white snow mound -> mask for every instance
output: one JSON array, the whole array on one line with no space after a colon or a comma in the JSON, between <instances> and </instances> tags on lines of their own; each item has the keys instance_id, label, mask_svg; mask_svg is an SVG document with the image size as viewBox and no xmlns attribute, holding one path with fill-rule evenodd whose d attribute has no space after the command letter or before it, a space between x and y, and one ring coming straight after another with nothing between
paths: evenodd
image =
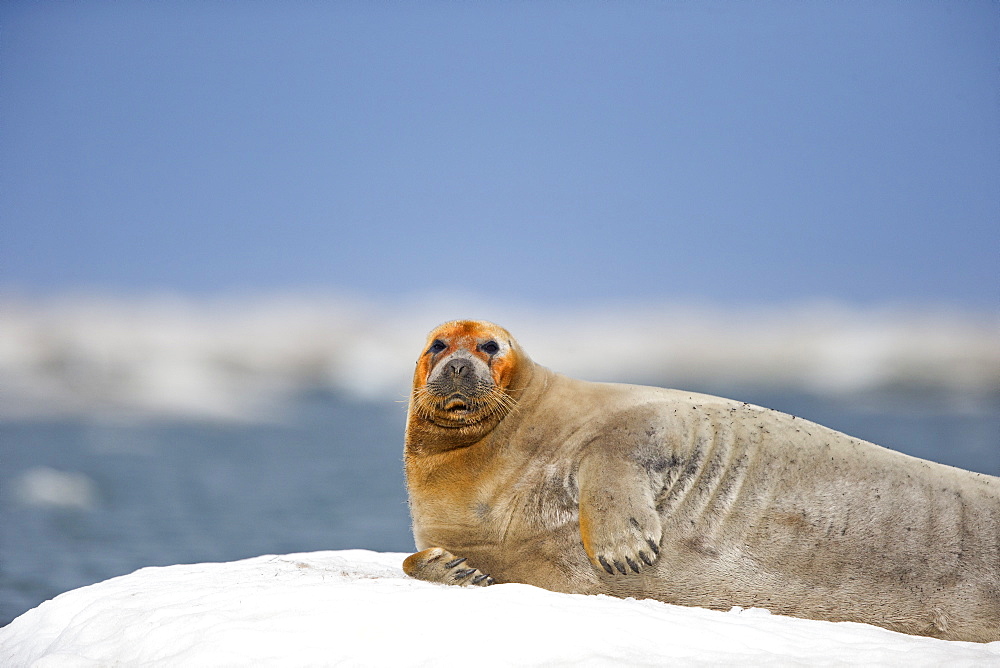
<instances>
[{"instance_id":1,"label":"white snow mound","mask_svg":"<svg viewBox=\"0 0 1000 668\"><path fill-rule=\"evenodd\" d=\"M349 550L259 557L240 561L150 568L68 592L29 610L0 631L0 665L14 667L143 665L172 666L429 666L452 665L503 666L657 666L675 663L687 665L918 666L1000 666L1000 642L985 644L945 641L905 635L862 624L824 622L783 617L755 609L722 612L675 606L653 601L554 593L526 585L506 584L483 588L463 588L426 583L407 578L399 566L406 554Z\"/></svg>"}]
</instances>

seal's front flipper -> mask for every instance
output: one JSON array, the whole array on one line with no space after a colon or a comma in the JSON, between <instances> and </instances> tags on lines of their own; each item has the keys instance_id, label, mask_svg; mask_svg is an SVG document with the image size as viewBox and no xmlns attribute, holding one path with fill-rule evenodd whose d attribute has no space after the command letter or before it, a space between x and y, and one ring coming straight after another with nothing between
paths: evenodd
<instances>
[{"instance_id":1,"label":"seal's front flipper","mask_svg":"<svg viewBox=\"0 0 1000 668\"><path fill-rule=\"evenodd\" d=\"M464 586L487 586L494 583L493 578L468 565L465 558L457 557L443 548L433 547L411 555L404 560L403 569L406 574L416 579L445 584Z\"/></svg>"},{"instance_id":2,"label":"seal's front flipper","mask_svg":"<svg viewBox=\"0 0 1000 668\"><path fill-rule=\"evenodd\" d=\"M623 575L637 573L653 565L659 556L662 533L661 521L655 509L653 494L648 475L641 469L630 462L603 457L591 457L583 461L578 472L580 533L584 548L593 564L611 575Z\"/></svg>"}]
</instances>

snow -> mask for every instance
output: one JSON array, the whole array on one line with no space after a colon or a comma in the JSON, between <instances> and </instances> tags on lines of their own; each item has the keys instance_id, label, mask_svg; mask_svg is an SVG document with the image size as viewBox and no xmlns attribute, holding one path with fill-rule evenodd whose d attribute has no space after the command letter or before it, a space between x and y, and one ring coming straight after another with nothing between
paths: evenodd
<instances>
[{"instance_id":1,"label":"snow","mask_svg":"<svg viewBox=\"0 0 1000 668\"><path fill-rule=\"evenodd\" d=\"M553 593L526 585L506 584L483 588L464 588L414 581L403 574L399 565L406 554L349 550L259 557L240 561L149 568L68 592L29 610L0 631L0 665L14 667L142 665L183 666L437 666L441 665L652 666L681 663L685 665L878 666L1000 666L1000 642L977 644L909 636L862 624L813 621L777 616L758 609L719 611L674 606L654 601Z\"/></svg>"}]
</instances>

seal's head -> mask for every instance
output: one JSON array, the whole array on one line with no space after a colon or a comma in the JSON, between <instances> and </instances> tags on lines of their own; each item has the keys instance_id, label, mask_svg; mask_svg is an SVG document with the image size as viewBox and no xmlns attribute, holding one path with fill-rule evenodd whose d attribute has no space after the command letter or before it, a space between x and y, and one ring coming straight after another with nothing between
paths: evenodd
<instances>
[{"instance_id":1,"label":"seal's head","mask_svg":"<svg viewBox=\"0 0 1000 668\"><path fill-rule=\"evenodd\" d=\"M484 434L491 429L514 407L516 400L512 395L519 370L530 363L511 335L503 327L484 321L451 321L432 330L417 362L410 407L411 421L417 419L441 429L456 430L469 437Z\"/></svg>"}]
</instances>

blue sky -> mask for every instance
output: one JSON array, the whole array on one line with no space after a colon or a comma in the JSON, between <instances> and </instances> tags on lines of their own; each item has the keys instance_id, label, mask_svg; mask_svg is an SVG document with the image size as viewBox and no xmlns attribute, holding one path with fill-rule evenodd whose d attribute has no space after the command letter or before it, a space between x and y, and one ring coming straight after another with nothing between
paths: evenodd
<instances>
[{"instance_id":1,"label":"blue sky","mask_svg":"<svg viewBox=\"0 0 1000 668\"><path fill-rule=\"evenodd\" d=\"M215 294L306 290L395 299L428 293L454 293L543 304L638 301L776 304L828 299L857 304L946 304L995 309L1000 299L1000 7L997 2L437 2L356 2L7 2L0 7L0 288L42 295L81 290Z\"/></svg>"}]
</instances>

